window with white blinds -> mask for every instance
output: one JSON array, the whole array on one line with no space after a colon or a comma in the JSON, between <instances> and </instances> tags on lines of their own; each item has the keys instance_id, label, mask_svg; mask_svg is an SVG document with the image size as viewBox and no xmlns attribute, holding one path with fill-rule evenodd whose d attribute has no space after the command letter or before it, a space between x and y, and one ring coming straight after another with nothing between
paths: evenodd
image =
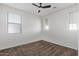
<instances>
[{"instance_id":1,"label":"window with white blinds","mask_svg":"<svg viewBox=\"0 0 79 59\"><path fill-rule=\"evenodd\" d=\"M69 29L72 30L78 30L79 17L79 12L77 11L70 13L69 25Z\"/></svg>"},{"instance_id":2,"label":"window with white blinds","mask_svg":"<svg viewBox=\"0 0 79 59\"><path fill-rule=\"evenodd\" d=\"M21 33L21 16L13 13L8 13L8 33Z\"/></svg>"}]
</instances>

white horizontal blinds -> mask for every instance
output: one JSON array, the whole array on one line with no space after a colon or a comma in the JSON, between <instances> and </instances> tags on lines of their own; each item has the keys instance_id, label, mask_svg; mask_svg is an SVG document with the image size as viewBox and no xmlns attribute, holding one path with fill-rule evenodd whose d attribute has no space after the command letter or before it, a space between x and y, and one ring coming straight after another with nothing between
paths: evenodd
<instances>
[{"instance_id":1,"label":"white horizontal blinds","mask_svg":"<svg viewBox=\"0 0 79 59\"><path fill-rule=\"evenodd\" d=\"M69 24L69 29L72 30L77 30L77 24Z\"/></svg>"},{"instance_id":2,"label":"white horizontal blinds","mask_svg":"<svg viewBox=\"0 0 79 59\"><path fill-rule=\"evenodd\" d=\"M21 31L21 16L18 15L13 13L8 13L8 33L20 33Z\"/></svg>"},{"instance_id":3,"label":"white horizontal blinds","mask_svg":"<svg viewBox=\"0 0 79 59\"><path fill-rule=\"evenodd\" d=\"M21 17L19 15L12 13L8 13L8 22L13 23L21 23Z\"/></svg>"},{"instance_id":4,"label":"white horizontal blinds","mask_svg":"<svg viewBox=\"0 0 79 59\"><path fill-rule=\"evenodd\" d=\"M18 24L10 24L12 23L8 24L8 33L20 33L20 25Z\"/></svg>"}]
</instances>

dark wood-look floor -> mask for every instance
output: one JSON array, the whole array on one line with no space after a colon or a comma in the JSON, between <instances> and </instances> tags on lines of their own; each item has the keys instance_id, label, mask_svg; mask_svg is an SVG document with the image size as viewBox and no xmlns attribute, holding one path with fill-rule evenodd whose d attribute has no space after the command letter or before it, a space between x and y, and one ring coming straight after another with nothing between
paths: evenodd
<instances>
[{"instance_id":1,"label":"dark wood-look floor","mask_svg":"<svg viewBox=\"0 0 79 59\"><path fill-rule=\"evenodd\" d=\"M78 51L70 48L65 47L55 44L41 40L40 41L34 42L24 45L11 48L3 50L0 51L0 56L77 56L78 55Z\"/></svg>"}]
</instances>

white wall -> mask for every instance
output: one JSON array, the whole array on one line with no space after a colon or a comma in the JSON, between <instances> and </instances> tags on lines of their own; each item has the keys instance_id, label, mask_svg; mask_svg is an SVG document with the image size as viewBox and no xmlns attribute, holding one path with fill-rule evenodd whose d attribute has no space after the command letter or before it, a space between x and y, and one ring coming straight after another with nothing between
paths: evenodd
<instances>
[{"instance_id":1,"label":"white wall","mask_svg":"<svg viewBox=\"0 0 79 59\"><path fill-rule=\"evenodd\" d=\"M36 39L35 39L39 34L41 30L41 23L39 22L41 22L39 17L33 15L23 11L13 8L3 5L0 5L0 49L3 49L15 46L28 43L34 41L38 40ZM22 16L22 33L17 34L13 34L7 33L7 13L10 12L15 13Z\"/></svg>"},{"instance_id":2,"label":"white wall","mask_svg":"<svg viewBox=\"0 0 79 59\"><path fill-rule=\"evenodd\" d=\"M45 18L48 19L49 25L49 30L47 31L44 30L44 24L43 25L43 36L45 36L44 39L50 42L54 43L68 47L75 49L78 49L78 34L77 36L78 32L76 31L70 31L69 28L69 13L72 12L77 12L78 10L78 9L77 5L76 5L69 7L56 12L55 12L52 14L48 16L43 17L43 21ZM78 17L79 17L79 13L77 16ZM76 16L74 17L76 18ZM44 23L44 21L42 22ZM78 20L78 19L77 18L77 20ZM72 20L71 19L71 21L72 21Z\"/></svg>"},{"instance_id":3,"label":"white wall","mask_svg":"<svg viewBox=\"0 0 79 59\"><path fill-rule=\"evenodd\" d=\"M77 32L78 36L77 34L78 38L77 36L78 40L78 56L79 54L79 11L78 14L78 34ZM79 4L78 6L78 11L79 9Z\"/></svg>"}]
</instances>

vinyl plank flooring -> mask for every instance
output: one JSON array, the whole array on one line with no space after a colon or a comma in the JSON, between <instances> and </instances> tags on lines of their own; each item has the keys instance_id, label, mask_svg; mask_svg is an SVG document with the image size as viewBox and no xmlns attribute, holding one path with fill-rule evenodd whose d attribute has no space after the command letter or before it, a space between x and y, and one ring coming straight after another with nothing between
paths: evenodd
<instances>
[{"instance_id":1,"label":"vinyl plank flooring","mask_svg":"<svg viewBox=\"0 0 79 59\"><path fill-rule=\"evenodd\" d=\"M10 48L6 49L0 51L0 56L77 56L78 55L78 51L73 49L62 46L52 43L46 41L40 40L41 41L34 42L27 44L23 45Z\"/></svg>"}]
</instances>

